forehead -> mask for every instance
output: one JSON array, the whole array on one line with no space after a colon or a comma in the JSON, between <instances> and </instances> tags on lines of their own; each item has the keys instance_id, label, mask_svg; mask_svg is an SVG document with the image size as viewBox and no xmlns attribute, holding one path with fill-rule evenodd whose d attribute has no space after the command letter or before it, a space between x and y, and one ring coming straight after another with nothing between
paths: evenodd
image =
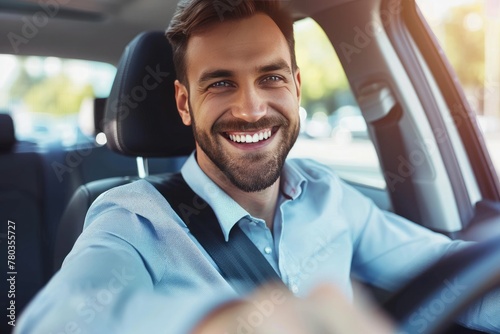
<instances>
[{"instance_id":1,"label":"forehead","mask_svg":"<svg viewBox=\"0 0 500 334\"><path fill-rule=\"evenodd\" d=\"M186 56L187 74L190 79L208 68L213 70L222 68L233 70L242 69L252 66L260 66L267 62L283 59L291 66L291 57L287 42L281 31L274 21L267 15L258 13L248 18L236 20L229 20L214 24L201 31L194 34L189 39Z\"/></svg>"}]
</instances>

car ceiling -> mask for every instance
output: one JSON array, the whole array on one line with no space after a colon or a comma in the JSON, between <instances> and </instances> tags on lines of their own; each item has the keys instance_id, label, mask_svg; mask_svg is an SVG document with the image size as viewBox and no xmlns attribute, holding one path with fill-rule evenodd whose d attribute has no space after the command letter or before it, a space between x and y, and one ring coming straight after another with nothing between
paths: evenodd
<instances>
[{"instance_id":1,"label":"car ceiling","mask_svg":"<svg viewBox=\"0 0 500 334\"><path fill-rule=\"evenodd\" d=\"M150 30L164 30L173 15L177 2L173 0L0 0L0 32L2 36L0 43L0 53L9 54L53 56L103 61L116 64L126 44L140 32ZM352 0L315 0L306 2L301 0L281 0L289 3L296 18L306 17L332 6L347 2ZM239 0L218 0L222 3L231 4Z\"/></svg>"}]
</instances>

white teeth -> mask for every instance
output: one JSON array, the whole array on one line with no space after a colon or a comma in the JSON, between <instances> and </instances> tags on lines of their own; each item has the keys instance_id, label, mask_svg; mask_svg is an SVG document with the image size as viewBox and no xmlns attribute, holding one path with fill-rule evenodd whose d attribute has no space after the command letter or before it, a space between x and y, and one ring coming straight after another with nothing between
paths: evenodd
<instances>
[{"instance_id":1,"label":"white teeth","mask_svg":"<svg viewBox=\"0 0 500 334\"><path fill-rule=\"evenodd\" d=\"M234 142L241 143L257 143L260 141L265 140L271 137L272 133L271 130L266 130L268 131L264 131L257 133L253 135L229 135L229 139Z\"/></svg>"}]
</instances>

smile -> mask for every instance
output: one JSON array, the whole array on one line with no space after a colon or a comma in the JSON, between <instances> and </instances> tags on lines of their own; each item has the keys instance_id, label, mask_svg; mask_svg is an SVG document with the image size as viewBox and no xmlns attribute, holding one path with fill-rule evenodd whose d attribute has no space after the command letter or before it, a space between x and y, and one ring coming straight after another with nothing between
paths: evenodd
<instances>
[{"instance_id":1,"label":"smile","mask_svg":"<svg viewBox=\"0 0 500 334\"><path fill-rule=\"evenodd\" d=\"M263 130L256 132L251 133L245 132L234 133L226 132L227 138L236 143L256 143L269 139L272 135L272 129L263 129Z\"/></svg>"}]
</instances>

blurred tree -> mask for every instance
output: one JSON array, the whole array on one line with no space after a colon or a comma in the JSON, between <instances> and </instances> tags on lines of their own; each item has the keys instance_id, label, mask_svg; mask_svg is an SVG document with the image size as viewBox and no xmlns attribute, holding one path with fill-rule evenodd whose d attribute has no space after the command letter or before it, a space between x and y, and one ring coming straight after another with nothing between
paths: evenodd
<instances>
[{"instance_id":1,"label":"blurred tree","mask_svg":"<svg viewBox=\"0 0 500 334\"><path fill-rule=\"evenodd\" d=\"M346 92L350 92L349 85L343 69L339 60L327 36L318 24L313 19L305 19L296 23L295 30L297 62L301 70L302 88L302 105L309 111L320 108L327 113L331 113L343 103L340 99L345 99Z\"/></svg>"},{"instance_id":2,"label":"blurred tree","mask_svg":"<svg viewBox=\"0 0 500 334\"><path fill-rule=\"evenodd\" d=\"M31 78L26 69L26 57L17 57L18 63L18 72L17 76L15 80L11 86L8 94L9 98L14 101L18 100L22 100L23 98L34 84L38 83L43 79L39 78Z\"/></svg>"},{"instance_id":3,"label":"blurred tree","mask_svg":"<svg viewBox=\"0 0 500 334\"><path fill-rule=\"evenodd\" d=\"M485 58L484 5L484 1L478 1L472 4L464 5L453 7L449 10L443 22L442 32L445 36L440 36L443 47L463 86L469 89L476 89L483 86L485 77Z\"/></svg>"},{"instance_id":4,"label":"blurred tree","mask_svg":"<svg viewBox=\"0 0 500 334\"><path fill-rule=\"evenodd\" d=\"M94 93L91 85L89 84L82 86L77 85L71 81L68 77L63 74L59 74L53 77L48 77L30 87L24 97L24 101L31 111L38 112L49 113L53 115L58 116L73 114L78 112L82 102L85 98L94 97Z\"/></svg>"},{"instance_id":5,"label":"blurred tree","mask_svg":"<svg viewBox=\"0 0 500 334\"><path fill-rule=\"evenodd\" d=\"M90 84L81 85L75 84L62 70L53 75L48 75L42 71L32 76L27 69L28 57L18 57L18 72L17 76L9 90L8 95L13 101L21 101L32 112L48 113L57 116L73 114L77 113L80 109L80 105L85 98L94 97L94 91Z\"/></svg>"}]
</instances>

